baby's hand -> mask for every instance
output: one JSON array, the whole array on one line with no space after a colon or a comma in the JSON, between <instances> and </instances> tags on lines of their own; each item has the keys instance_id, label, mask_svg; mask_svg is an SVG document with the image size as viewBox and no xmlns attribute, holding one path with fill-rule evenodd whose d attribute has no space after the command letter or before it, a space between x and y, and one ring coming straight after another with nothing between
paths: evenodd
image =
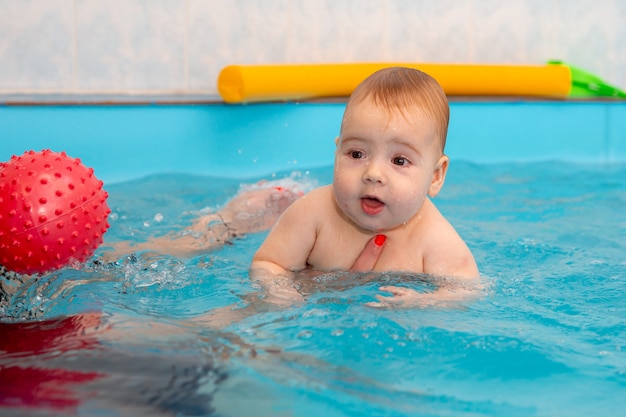
<instances>
[{"instance_id":1,"label":"baby's hand","mask_svg":"<svg viewBox=\"0 0 626 417\"><path fill-rule=\"evenodd\" d=\"M433 304L433 300L428 298L431 294L420 293L412 289L394 286L383 286L378 289L384 292L388 292L392 294L392 296L375 295L379 302L371 302L366 304L367 306L380 308L383 307L396 307L403 308L425 306Z\"/></svg>"},{"instance_id":2,"label":"baby's hand","mask_svg":"<svg viewBox=\"0 0 626 417\"><path fill-rule=\"evenodd\" d=\"M393 296L387 296L377 295L378 302L367 303L366 305L372 307L422 308L435 306L440 307L451 307L475 299L480 296L483 287L479 278L475 280L464 280L463 285L442 286L433 292L419 292L409 288L393 286L383 286L379 288L380 291L389 292Z\"/></svg>"},{"instance_id":3,"label":"baby's hand","mask_svg":"<svg viewBox=\"0 0 626 417\"><path fill-rule=\"evenodd\" d=\"M303 303L304 299L302 295L292 286L273 286L269 289L267 297L265 301L284 308Z\"/></svg>"}]
</instances>

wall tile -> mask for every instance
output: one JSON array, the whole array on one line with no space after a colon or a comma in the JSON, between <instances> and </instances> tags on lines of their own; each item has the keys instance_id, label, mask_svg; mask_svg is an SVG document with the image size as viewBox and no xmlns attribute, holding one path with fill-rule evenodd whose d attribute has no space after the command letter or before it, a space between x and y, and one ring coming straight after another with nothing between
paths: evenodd
<instances>
[{"instance_id":1,"label":"wall tile","mask_svg":"<svg viewBox=\"0 0 626 417\"><path fill-rule=\"evenodd\" d=\"M554 28L558 49L569 63L580 66L604 78L608 81L626 88L626 56L625 52L626 36L626 7L622 0L578 0L573 2L565 0L556 0L558 9L558 26Z\"/></svg>"},{"instance_id":2,"label":"wall tile","mask_svg":"<svg viewBox=\"0 0 626 417\"><path fill-rule=\"evenodd\" d=\"M387 43L386 38L385 18L387 11L387 3L374 0L292 0L290 4L289 27L285 34L287 41L287 61L300 63L319 62L334 62L379 61L385 57L384 47Z\"/></svg>"},{"instance_id":3,"label":"wall tile","mask_svg":"<svg viewBox=\"0 0 626 417\"><path fill-rule=\"evenodd\" d=\"M0 89L15 90L64 90L72 87L72 56L73 0L50 0L45 2L36 0L0 0Z\"/></svg>"},{"instance_id":4,"label":"wall tile","mask_svg":"<svg viewBox=\"0 0 626 417\"><path fill-rule=\"evenodd\" d=\"M554 16L552 2L544 0L512 0L505 2L497 0L483 0L475 2L471 16L473 37L475 46L473 60L480 62L505 63L542 63L549 52L554 42L550 29L553 23Z\"/></svg>"},{"instance_id":5,"label":"wall tile","mask_svg":"<svg viewBox=\"0 0 626 417\"><path fill-rule=\"evenodd\" d=\"M385 25L390 32L389 41L385 48L389 60L413 62L429 62L433 63L448 62L468 62L473 55L472 36L468 19L471 9L471 2L460 0L443 0L439 1L425 0L393 0L388 2L389 8L386 18Z\"/></svg>"},{"instance_id":6,"label":"wall tile","mask_svg":"<svg viewBox=\"0 0 626 417\"><path fill-rule=\"evenodd\" d=\"M215 91L218 74L222 67L229 64L242 64L286 62L286 45L287 21L289 5L289 0L266 0L262 1L240 0L219 0L213 1L189 0L189 88L194 89Z\"/></svg>"},{"instance_id":7,"label":"wall tile","mask_svg":"<svg viewBox=\"0 0 626 417\"><path fill-rule=\"evenodd\" d=\"M0 0L0 94L41 91L47 93L114 93L126 92L216 94L216 77L223 66L234 63L280 63L389 61L541 64L549 59L561 59L603 77L610 83L626 89L626 56L623 52L626 41L626 1L617 0L393 0Z\"/></svg>"},{"instance_id":8,"label":"wall tile","mask_svg":"<svg viewBox=\"0 0 626 417\"><path fill-rule=\"evenodd\" d=\"M107 0L76 0L77 88L87 90L176 90L185 88L185 2L178 0Z\"/></svg>"}]
</instances>

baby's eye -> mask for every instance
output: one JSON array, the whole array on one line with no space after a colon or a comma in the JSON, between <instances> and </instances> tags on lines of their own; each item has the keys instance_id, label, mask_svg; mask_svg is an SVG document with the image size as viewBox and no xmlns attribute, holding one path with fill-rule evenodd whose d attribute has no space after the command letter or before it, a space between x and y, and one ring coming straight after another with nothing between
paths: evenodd
<instances>
[{"instance_id":1,"label":"baby's eye","mask_svg":"<svg viewBox=\"0 0 626 417\"><path fill-rule=\"evenodd\" d=\"M401 166L405 166L409 164L409 162L407 158L400 156L398 156L393 158L393 164Z\"/></svg>"},{"instance_id":2,"label":"baby's eye","mask_svg":"<svg viewBox=\"0 0 626 417\"><path fill-rule=\"evenodd\" d=\"M364 155L362 151L354 150L350 152L350 156L354 159L361 159L365 156Z\"/></svg>"}]
</instances>

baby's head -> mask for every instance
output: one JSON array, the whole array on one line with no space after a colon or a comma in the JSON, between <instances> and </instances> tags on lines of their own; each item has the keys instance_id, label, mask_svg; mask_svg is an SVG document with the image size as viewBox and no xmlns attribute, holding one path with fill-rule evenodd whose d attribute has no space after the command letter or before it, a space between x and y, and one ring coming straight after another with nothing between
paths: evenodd
<instances>
[{"instance_id":1,"label":"baby's head","mask_svg":"<svg viewBox=\"0 0 626 417\"><path fill-rule=\"evenodd\" d=\"M411 220L421 209L427 196L435 197L443 185L448 165L448 157L443 154L445 145L449 116L449 106L444 92L434 79L421 71L408 68L394 67L381 70L368 77L356 88L349 100L343 117L340 135L336 140L335 165L333 191L337 205L350 220L363 229L378 232L392 229Z\"/></svg>"},{"instance_id":2,"label":"baby's head","mask_svg":"<svg viewBox=\"0 0 626 417\"><path fill-rule=\"evenodd\" d=\"M413 109L420 109L435 124L436 132L439 138L440 147L440 153L443 154L445 146L449 120L449 106L447 98L442 88L434 78L423 72L415 69L403 67L390 67L378 71L371 75L358 85L350 97L345 110L343 119L345 120L353 106L367 99L371 99L375 104L392 112L399 110L406 118Z\"/></svg>"}]
</instances>

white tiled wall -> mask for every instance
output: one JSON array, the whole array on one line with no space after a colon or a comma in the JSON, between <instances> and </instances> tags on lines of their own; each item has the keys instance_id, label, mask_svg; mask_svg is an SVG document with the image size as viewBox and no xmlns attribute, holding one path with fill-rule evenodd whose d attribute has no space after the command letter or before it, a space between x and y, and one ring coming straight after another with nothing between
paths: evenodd
<instances>
[{"instance_id":1,"label":"white tiled wall","mask_svg":"<svg viewBox=\"0 0 626 417\"><path fill-rule=\"evenodd\" d=\"M626 2L622 0L230 0L0 0L0 95L23 94L161 94L216 95L216 77L223 66L234 63L272 63L390 61L476 63L542 63L550 59L561 59L590 71L621 88L626 88Z\"/></svg>"}]
</instances>

